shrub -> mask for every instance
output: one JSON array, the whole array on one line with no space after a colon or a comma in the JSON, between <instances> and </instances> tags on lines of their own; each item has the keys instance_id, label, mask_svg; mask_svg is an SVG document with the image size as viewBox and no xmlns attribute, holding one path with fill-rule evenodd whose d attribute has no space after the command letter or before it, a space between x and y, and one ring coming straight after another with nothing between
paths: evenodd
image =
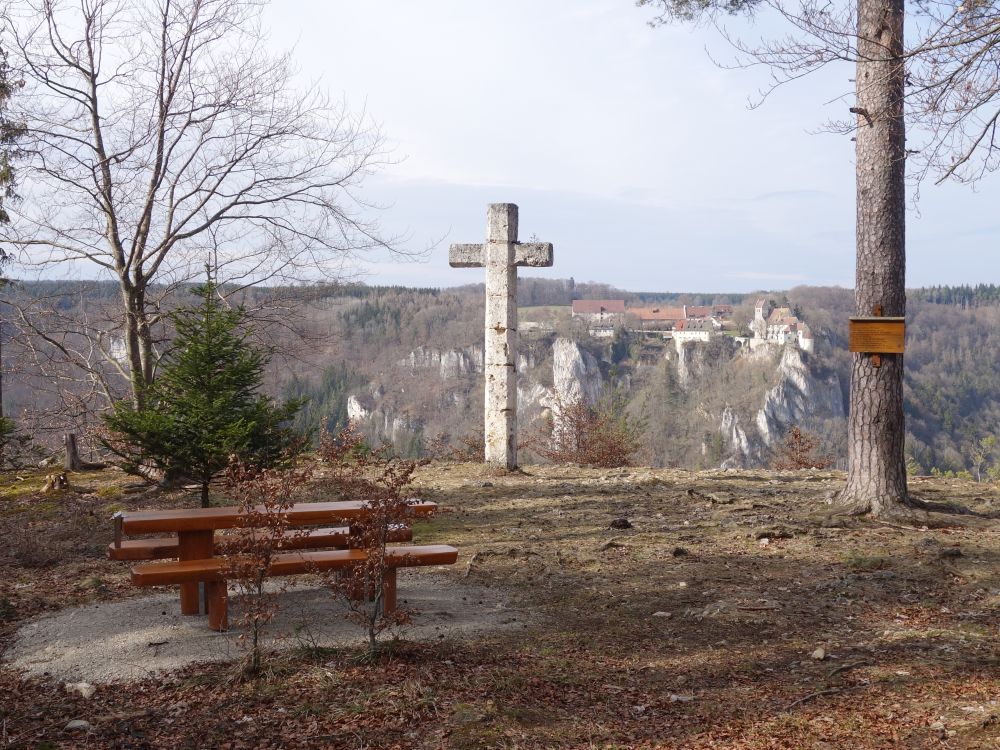
<instances>
[{"instance_id":1,"label":"shrub","mask_svg":"<svg viewBox=\"0 0 1000 750\"><path fill-rule=\"evenodd\" d=\"M629 416L626 410L626 397L617 389L605 393L594 407L581 398L567 404L557 401L550 423L548 432L529 442L529 446L542 457L555 463L572 463L605 468L613 468L631 465L633 457L641 449L641 439L645 429L644 423Z\"/></svg>"},{"instance_id":2,"label":"shrub","mask_svg":"<svg viewBox=\"0 0 1000 750\"><path fill-rule=\"evenodd\" d=\"M783 442L777 449L770 463L771 468L779 470L794 470L810 468L817 469L829 468L834 462L831 458L817 452L819 441L817 436L798 427L793 425L786 434Z\"/></svg>"},{"instance_id":3,"label":"shrub","mask_svg":"<svg viewBox=\"0 0 1000 750\"><path fill-rule=\"evenodd\" d=\"M227 482L230 493L248 519L248 527L223 537L223 550L227 580L233 581L241 595L240 617L235 624L242 630L240 640L246 649L246 657L240 668L241 676L254 678L261 674L263 665L262 635L278 608L277 595L287 588L287 578L272 587L265 588L272 559L279 550L288 528L285 513L311 475L309 469L260 469L234 460L227 470ZM308 534L308 528L300 528L293 533Z\"/></svg>"},{"instance_id":4,"label":"shrub","mask_svg":"<svg viewBox=\"0 0 1000 750\"><path fill-rule=\"evenodd\" d=\"M425 452L428 457L432 459L462 461L474 461L483 462L485 454L485 444L483 432L469 433L457 439L458 445L454 445L451 433L441 432L427 443Z\"/></svg>"},{"instance_id":5,"label":"shrub","mask_svg":"<svg viewBox=\"0 0 1000 750\"><path fill-rule=\"evenodd\" d=\"M416 466L415 462L392 457L385 449L362 450L363 442L353 425L348 425L337 437L323 436L318 454L331 467L326 482L348 499L366 503L368 511L365 520L351 524L352 547L366 551L366 561L328 578L328 584L337 596L347 598L352 616L364 626L368 641L368 655L373 658L380 648L380 638L386 631L410 622L407 610L398 608L389 614L384 611L383 593L387 575L392 574L387 559L390 532L394 526L409 521L407 492Z\"/></svg>"}]
</instances>

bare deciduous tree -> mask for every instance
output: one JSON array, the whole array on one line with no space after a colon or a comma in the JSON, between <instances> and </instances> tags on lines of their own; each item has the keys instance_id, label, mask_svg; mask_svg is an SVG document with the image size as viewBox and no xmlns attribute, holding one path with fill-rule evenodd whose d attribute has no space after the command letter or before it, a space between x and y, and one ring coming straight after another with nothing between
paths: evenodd
<instances>
[{"instance_id":1,"label":"bare deciduous tree","mask_svg":"<svg viewBox=\"0 0 1000 750\"><path fill-rule=\"evenodd\" d=\"M997 140L1000 108L1000 2L976 0L958 3L940 0L924 0L915 7L919 44L908 52L909 115L911 122L921 127L921 139L911 157L919 176L933 175L938 183L950 179L966 182L975 182L1000 166L1000 144Z\"/></svg>"},{"instance_id":2,"label":"bare deciduous tree","mask_svg":"<svg viewBox=\"0 0 1000 750\"><path fill-rule=\"evenodd\" d=\"M76 366L89 367L93 357L79 341L95 337L123 351L96 364L100 380L119 370L125 377L121 391L138 403L155 374L157 329L163 318L162 302L175 287L195 278L210 261L223 289L240 290L254 284L337 278L356 252L391 247L371 222L356 192L363 178L386 162L382 136L363 116L355 116L316 89L295 90L290 56L268 54L261 28L262 0L20 0L10 9L11 66L26 82L15 113L26 125L22 171L25 199L11 211L13 220L0 239L19 249L22 262L38 270L58 266L64 275L101 275L118 283L120 300L112 320L89 331L77 328L71 335ZM54 356L61 354L57 341L41 347Z\"/></svg>"}]
</instances>

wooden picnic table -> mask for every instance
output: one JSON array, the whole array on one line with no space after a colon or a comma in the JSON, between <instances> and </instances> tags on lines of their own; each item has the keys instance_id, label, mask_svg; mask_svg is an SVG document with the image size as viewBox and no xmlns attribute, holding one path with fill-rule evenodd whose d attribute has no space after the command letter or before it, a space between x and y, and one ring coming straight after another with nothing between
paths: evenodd
<instances>
[{"instance_id":1,"label":"wooden picnic table","mask_svg":"<svg viewBox=\"0 0 1000 750\"><path fill-rule=\"evenodd\" d=\"M219 507L146 511L120 514L115 539L119 543L121 534L136 534L176 532L178 539L178 559L182 561L211 559L214 555L214 532L218 529L247 528L255 525L254 513L248 513L239 506L219 506ZM336 502L298 503L290 506L282 513L289 526L311 526L344 521L361 521L369 516L369 506L363 501ZM196 615L202 613L199 582L180 583L181 614ZM407 512L414 517L429 516L437 510L437 503L411 499ZM267 510L259 505L254 512L263 515Z\"/></svg>"}]
</instances>

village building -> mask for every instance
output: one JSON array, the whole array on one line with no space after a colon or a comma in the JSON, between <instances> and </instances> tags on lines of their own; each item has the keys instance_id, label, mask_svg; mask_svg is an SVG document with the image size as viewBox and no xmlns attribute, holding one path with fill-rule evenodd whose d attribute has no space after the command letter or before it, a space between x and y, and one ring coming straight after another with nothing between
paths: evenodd
<instances>
[{"instance_id":1,"label":"village building","mask_svg":"<svg viewBox=\"0 0 1000 750\"><path fill-rule=\"evenodd\" d=\"M572 317L581 319L587 322L592 332L599 330L612 330L616 327L623 324L626 311L624 300L587 300L581 299L572 301Z\"/></svg>"},{"instance_id":2,"label":"village building","mask_svg":"<svg viewBox=\"0 0 1000 750\"><path fill-rule=\"evenodd\" d=\"M701 305L697 306L689 305L683 305L679 307L655 307L629 308L627 312L629 316L633 316L638 319L640 331L659 331L663 332L677 330L677 326L682 322L697 320L711 322L712 326L709 330L723 330L725 319L732 314L732 307L728 305Z\"/></svg>"},{"instance_id":3,"label":"village building","mask_svg":"<svg viewBox=\"0 0 1000 750\"><path fill-rule=\"evenodd\" d=\"M686 342L689 341L700 341L705 342L709 341L712 335L722 327L720 322L710 318L694 318L679 321L674 327L672 334L672 338L676 341Z\"/></svg>"},{"instance_id":4,"label":"village building","mask_svg":"<svg viewBox=\"0 0 1000 750\"><path fill-rule=\"evenodd\" d=\"M814 351L814 339L810 328L805 322L798 319L789 307L776 307L765 315L769 302L766 298L762 297L755 302L755 315L750 327L753 335L750 341L751 347L767 342L781 344L794 343L802 350L808 352Z\"/></svg>"},{"instance_id":5,"label":"village building","mask_svg":"<svg viewBox=\"0 0 1000 750\"><path fill-rule=\"evenodd\" d=\"M633 331L686 341L691 340L707 341L714 333L718 333L731 326L732 305L699 305L626 307L624 300L587 300L581 299L572 301L572 317L586 322L591 335L597 337L612 336L618 327L626 326Z\"/></svg>"},{"instance_id":6,"label":"village building","mask_svg":"<svg viewBox=\"0 0 1000 750\"><path fill-rule=\"evenodd\" d=\"M731 305L713 305L685 306L685 319L712 319L721 320L725 318L731 317L733 309Z\"/></svg>"},{"instance_id":7,"label":"village building","mask_svg":"<svg viewBox=\"0 0 1000 750\"><path fill-rule=\"evenodd\" d=\"M677 307L660 307L628 308L628 315L637 317L639 324L639 329L643 331L664 331L671 330L677 322L685 320L687 316L687 306Z\"/></svg>"}]
</instances>

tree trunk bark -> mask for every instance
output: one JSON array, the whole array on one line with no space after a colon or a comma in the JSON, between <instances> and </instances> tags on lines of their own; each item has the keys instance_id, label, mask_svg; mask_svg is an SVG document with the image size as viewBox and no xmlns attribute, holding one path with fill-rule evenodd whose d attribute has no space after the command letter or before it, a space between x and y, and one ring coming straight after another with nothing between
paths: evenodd
<instances>
[{"instance_id":1,"label":"tree trunk bark","mask_svg":"<svg viewBox=\"0 0 1000 750\"><path fill-rule=\"evenodd\" d=\"M151 384L153 362L151 337L145 305L145 289L122 281L122 294L125 307L126 337L126 350L129 366L131 397L135 409L140 410L143 405L143 394L146 387Z\"/></svg>"},{"instance_id":2,"label":"tree trunk bark","mask_svg":"<svg viewBox=\"0 0 1000 750\"><path fill-rule=\"evenodd\" d=\"M858 0L857 106L856 169L857 182L856 269L856 308L858 316L905 316L905 154L903 34L904 0ZM900 513L908 503L904 450L905 429L903 405L903 354L881 355L881 367L875 367L871 355L854 353L853 359L848 427L848 479L838 501L851 513L889 516Z\"/></svg>"},{"instance_id":3,"label":"tree trunk bark","mask_svg":"<svg viewBox=\"0 0 1000 750\"><path fill-rule=\"evenodd\" d=\"M203 480L201 484L201 490L200 499L202 508L206 508L210 507L210 495L209 497L210 480Z\"/></svg>"},{"instance_id":4,"label":"tree trunk bark","mask_svg":"<svg viewBox=\"0 0 1000 750\"><path fill-rule=\"evenodd\" d=\"M75 433L65 433L64 438L65 451L64 466L65 471L78 471L82 469L83 464L80 458Z\"/></svg>"},{"instance_id":5,"label":"tree trunk bark","mask_svg":"<svg viewBox=\"0 0 1000 750\"><path fill-rule=\"evenodd\" d=\"M2 420L4 416L3 391L3 359L2 338L3 334L2 325L2 319L0 319L0 420ZM0 441L0 469L3 469L5 458L5 446L4 441Z\"/></svg>"}]
</instances>

